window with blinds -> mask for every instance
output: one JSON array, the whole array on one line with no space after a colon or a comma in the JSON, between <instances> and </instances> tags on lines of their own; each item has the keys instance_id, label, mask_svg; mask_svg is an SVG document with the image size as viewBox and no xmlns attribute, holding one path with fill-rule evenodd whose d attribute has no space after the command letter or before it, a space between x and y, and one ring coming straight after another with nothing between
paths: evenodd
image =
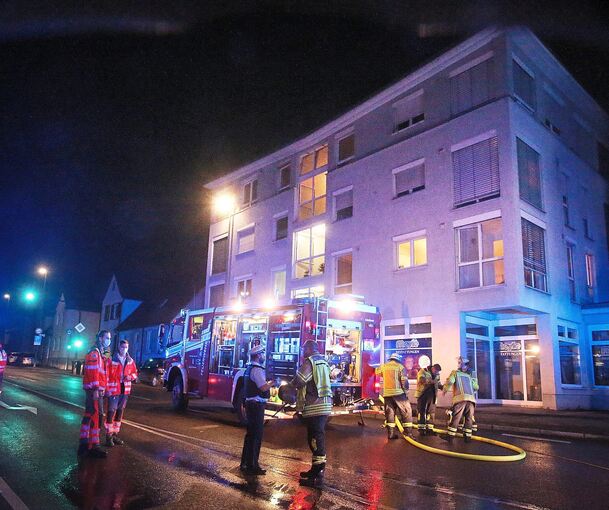
<instances>
[{"instance_id":1,"label":"window with blinds","mask_svg":"<svg viewBox=\"0 0 609 510\"><path fill-rule=\"evenodd\" d=\"M544 229L527 220L522 217L522 238L525 285L532 288L547 292L547 277L545 245L545 233Z\"/></svg>"},{"instance_id":2,"label":"window with blinds","mask_svg":"<svg viewBox=\"0 0 609 510\"><path fill-rule=\"evenodd\" d=\"M338 221L349 218L353 216L353 191L354 190L351 189L338 193L334 196L335 204L335 220Z\"/></svg>"},{"instance_id":3,"label":"window with blinds","mask_svg":"<svg viewBox=\"0 0 609 510\"><path fill-rule=\"evenodd\" d=\"M513 69L514 91L515 95L532 110L535 110L536 106L535 86L534 79L519 63L513 60Z\"/></svg>"},{"instance_id":4,"label":"window with blinds","mask_svg":"<svg viewBox=\"0 0 609 510\"><path fill-rule=\"evenodd\" d=\"M238 240L237 238L238 246L237 253L240 254L248 252L254 250L255 240L255 228L251 227L238 232Z\"/></svg>"},{"instance_id":5,"label":"window with blinds","mask_svg":"<svg viewBox=\"0 0 609 510\"><path fill-rule=\"evenodd\" d=\"M498 144L496 136L452 152L454 181L453 185L454 193L454 206L459 207L483 200L499 196L500 188Z\"/></svg>"},{"instance_id":6,"label":"window with blinds","mask_svg":"<svg viewBox=\"0 0 609 510\"><path fill-rule=\"evenodd\" d=\"M463 112L487 101L491 98L490 85L493 72L492 64L494 59L488 59L450 78L451 97L451 111L453 115Z\"/></svg>"},{"instance_id":7,"label":"window with blinds","mask_svg":"<svg viewBox=\"0 0 609 510\"><path fill-rule=\"evenodd\" d=\"M336 257L335 278L335 282L334 293L335 295L352 293L352 253L347 253Z\"/></svg>"},{"instance_id":8,"label":"window with blinds","mask_svg":"<svg viewBox=\"0 0 609 510\"><path fill-rule=\"evenodd\" d=\"M393 104L394 112L394 133L405 129L423 121L425 117L424 115L423 92L421 91L400 100Z\"/></svg>"},{"instance_id":9,"label":"window with blinds","mask_svg":"<svg viewBox=\"0 0 609 510\"><path fill-rule=\"evenodd\" d=\"M518 164L519 184L520 198L541 210L542 208L541 180L540 175L539 154L524 142L517 137L517 152Z\"/></svg>"},{"instance_id":10,"label":"window with blinds","mask_svg":"<svg viewBox=\"0 0 609 510\"><path fill-rule=\"evenodd\" d=\"M224 284L221 284L210 287L209 307L216 307L224 305Z\"/></svg>"},{"instance_id":11,"label":"window with blinds","mask_svg":"<svg viewBox=\"0 0 609 510\"><path fill-rule=\"evenodd\" d=\"M216 274L220 273L225 272L227 267L228 253L228 237L224 237L213 242L212 261L212 274Z\"/></svg>"},{"instance_id":12,"label":"window with blinds","mask_svg":"<svg viewBox=\"0 0 609 510\"><path fill-rule=\"evenodd\" d=\"M425 168L424 163L404 169L398 169L394 170L394 181L395 197L398 197L416 192L417 191L425 189Z\"/></svg>"},{"instance_id":13,"label":"window with blinds","mask_svg":"<svg viewBox=\"0 0 609 510\"><path fill-rule=\"evenodd\" d=\"M558 100L554 97L553 93L546 89L543 95L543 107L546 127L559 136L563 125L563 109Z\"/></svg>"}]
</instances>

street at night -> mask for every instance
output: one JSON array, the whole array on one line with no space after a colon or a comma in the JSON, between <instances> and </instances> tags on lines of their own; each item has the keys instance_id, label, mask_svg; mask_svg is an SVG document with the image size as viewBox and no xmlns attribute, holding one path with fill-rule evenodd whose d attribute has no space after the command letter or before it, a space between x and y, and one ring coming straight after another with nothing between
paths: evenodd
<instances>
[{"instance_id":1,"label":"street at night","mask_svg":"<svg viewBox=\"0 0 609 510\"><path fill-rule=\"evenodd\" d=\"M168 392L141 384L137 386L128 406L123 435L126 445L113 447L106 459L85 459L78 467L76 448L83 401L80 377L49 369L9 369L2 400L12 406L30 406L37 410L2 410L0 471L4 481L28 508L288 508L295 509L318 508L458 508L479 509L502 508L599 508L609 496L609 487L603 482L609 474L609 442L572 440L561 438L520 439L496 433L483 435L516 444L528 452L523 462L491 463L447 458L425 452L401 441L388 442L379 420L365 418L365 427L359 426L357 416L335 417L328 427L328 466L323 489L299 487L298 472L310 462L304 428L294 419L267 421L260 463L269 470L265 477L246 477L238 471L244 429L238 426L234 413L224 405L203 400L194 402L184 415L172 412ZM458 442L451 448L457 451L501 455L510 453L495 447ZM424 443L447 449L449 445L439 437L423 438Z\"/></svg>"}]
</instances>

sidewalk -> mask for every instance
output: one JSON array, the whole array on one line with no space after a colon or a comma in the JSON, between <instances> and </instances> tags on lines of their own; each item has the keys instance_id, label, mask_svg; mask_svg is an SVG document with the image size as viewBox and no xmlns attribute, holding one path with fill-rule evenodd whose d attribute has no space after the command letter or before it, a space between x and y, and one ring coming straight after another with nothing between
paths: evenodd
<instances>
[{"instance_id":1,"label":"sidewalk","mask_svg":"<svg viewBox=\"0 0 609 510\"><path fill-rule=\"evenodd\" d=\"M609 411L601 411L571 410L557 411L545 409L501 406L495 405L476 405L476 419L479 430L491 430L529 434L538 434L583 439L596 439L609 440ZM439 409L436 413L437 421L443 414L445 409Z\"/></svg>"}]
</instances>

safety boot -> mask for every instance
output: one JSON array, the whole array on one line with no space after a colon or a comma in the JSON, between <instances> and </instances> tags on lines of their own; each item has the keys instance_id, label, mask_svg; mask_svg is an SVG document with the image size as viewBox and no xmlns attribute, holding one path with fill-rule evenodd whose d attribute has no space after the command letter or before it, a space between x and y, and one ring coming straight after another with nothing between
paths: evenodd
<instances>
[{"instance_id":1,"label":"safety boot","mask_svg":"<svg viewBox=\"0 0 609 510\"><path fill-rule=\"evenodd\" d=\"M96 458L106 458L107 456L107 452L100 447L99 445L95 445L94 447L88 450L88 456Z\"/></svg>"},{"instance_id":2,"label":"safety boot","mask_svg":"<svg viewBox=\"0 0 609 510\"><path fill-rule=\"evenodd\" d=\"M111 436L107 436L106 439L105 446L108 447L114 447L115 443L114 444L113 437Z\"/></svg>"},{"instance_id":3,"label":"safety boot","mask_svg":"<svg viewBox=\"0 0 609 510\"><path fill-rule=\"evenodd\" d=\"M323 477L325 469L326 463L314 464L309 471L300 473L301 477L299 482L301 486L316 487L323 483Z\"/></svg>"},{"instance_id":4,"label":"safety boot","mask_svg":"<svg viewBox=\"0 0 609 510\"><path fill-rule=\"evenodd\" d=\"M115 446L118 445L124 445L124 441L121 439L116 435L116 434L112 436L112 440Z\"/></svg>"},{"instance_id":5,"label":"safety boot","mask_svg":"<svg viewBox=\"0 0 609 510\"><path fill-rule=\"evenodd\" d=\"M470 437L472 436L464 435L464 441L467 443L471 442L472 438Z\"/></svg>"}]
</instances>

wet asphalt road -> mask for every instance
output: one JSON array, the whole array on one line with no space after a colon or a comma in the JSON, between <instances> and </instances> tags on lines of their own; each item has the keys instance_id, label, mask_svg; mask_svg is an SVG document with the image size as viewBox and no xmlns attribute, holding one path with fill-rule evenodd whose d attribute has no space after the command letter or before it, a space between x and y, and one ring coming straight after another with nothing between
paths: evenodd
<instances>
[{"instance_id":1,"label":"wet asphalt road","mask_svg":"<svg viewBox=\"0 0 609 510\"><path fill-rule=\"evenodd\" d=\"M526 460L509 463L488 463L447 458L422 451L401 440L388 442L378 420L366 419L366 427L358 426L356 416L334 418L327 431L328 466L323 490L299 487L298 472L309 467L310 453L306 445L304 428L295 419L267 422L260 463L269 469L266 477L253 478L241 476L238 467L244 430L237 426L234 413L218 402L192 401L188 412L178 415L171 411L167 392L137 384L126 411L126 422L121 433L127 445L113 448L106 460L88 459L78 465L75 455L84 398L80 378L55 370L7 368L1 401L14 407L19 405L35 407L37 412L0 408L0 478L28 508L174 508L228 508L343 509L459 508L476 509L507 508L609 508L609 443L588 441L556 442L488 435L520 446L528 452ZM458 441L453 449L486 454L509 454L506 450L477 443L466 445ZM449 447L442 439L433 437L423 441L439 448ZM9 496L2 491L0 510L8 507Z\"/></svg>"}]
</instances>

